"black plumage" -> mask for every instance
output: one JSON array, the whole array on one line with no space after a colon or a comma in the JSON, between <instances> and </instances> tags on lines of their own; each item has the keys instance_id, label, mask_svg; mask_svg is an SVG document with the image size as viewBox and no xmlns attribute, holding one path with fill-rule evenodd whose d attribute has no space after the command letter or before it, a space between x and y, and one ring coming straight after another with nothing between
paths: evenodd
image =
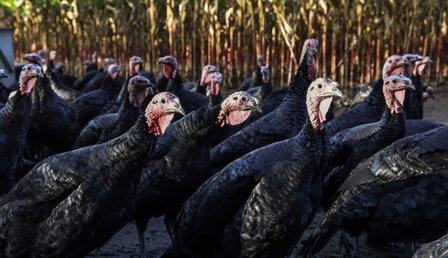
<instances>
[{"instance_id":1,"label":"black plumage","mask_svg":"<svg viewBox=\"0 0 448 258\"><path fill-rule=\"evenodd\" d=\"M71 149L76 138L79 133L79 128L76 117L76 113L68 103L55 94L51 88L49 78L46 77L38 82L32 93L32 120L28 140L33 141L41 141L45 147L49 148L52 152L56 153L69 150ZM27 143L33 145L32 141Z\"/></svg>"},{"instance_id":2,"label":"black plumage","mask_svg":"<svg viewBox=\"0 0 448 258\"><path fill-rule=\"evenodd\" d=\"M137 75L130 80L130 84L125 87L127 89L123 97L121 106L117 113L106 114L94 118L83 128L74 145L74 148L77 148L91 145L105 142L122 134L128 130L136 121L141 111L141 107L145 105L155 94L155 87L146 78ZM130 98L130 93L132 97Z\"/></svg>"},{"instance_id":3,"label":"black plumage","mask_svg":"<svg viewBox=\"0 0 448 258\"><path fill-rule=\"evenodd\" d=\"M41 70L38 66L30 64L23 67L19 83L19 90L9 99L4 108L0 110L0 195L8 192L15 182L16 174L22 174L28 167L26 162L23 157L23 149L25 144L27 131L28 131L31 115L31 96L29 95L36 82L36 77L43 77Z\"/></svg>"},{"instance_id":4,"label":"black plumage","mask_svg":"<svg viewBox=\"0 0 448 258\"><path fill-rule=\"evenodd\" d=\"M203 257L209 257L216 254L231 257L239 255L245 257L280 257L286 254L291 246L311 221L319 203L321 189L320 184L320 173L325 166L326 158L326 137L320 119L320 111L325 114L326 110L319 110L320 100L336 96L341 96L334 83L325 79L318 79L310 87L309 92L318 94L312 95L309 108L311 117L298 135L292 138L263 147L249 153L231 163L203 184L184 205L178 216L175 226L175 240L171 248L165 255L188 255ZM233 221L242 207L241 229L233 232L240 232L235 237L240 240L226 242L241 243L240 247L221 246L230 249L223 250L218 247L222 238L230 237L223 231L228 225L239 225Z\"/></svg>"},{"instance_id":5,"label":"black plumage","mask_svg":"<svg viewBox=\"0 0 448 258\"><path fill-rule=\"evenodd\" d=\"M47 72L47 76L50 80L50 83L51 87L56 94L57 95L64 100L69 102L75 99L81 95L81 92L70 87L66 85L65 84L62 79L64 78L59 74L53 72L52 73L50 69L48 74Z\"/></svg>"},{"instance_id":6,"label":"black plumage","mask_svg":"<svg viewBox=\"0 0 448 258\"><path fill-rule=\"evenodd\" d=\"M91 119L98 115L104 106L111 102L115 102L115 100L119 92L119 90L122 84L115 78L115 79L111 77L111 74L108 74L103 81L100 89L89 92L82 95L70 103L72 107L76 112L78 120L78 123L82 126L86 125Z\"/></svg>"},{"instance_id":7,"label":"black plumage","mask_svg":"<svg viewBox=\"0 0 448 258\"><path fill-rule=\"evenodd\" d=\"M252 96L243 92L237 92L230 95L222 104L209 108L202 107L176 122L168 129L166 134L158 140L156 151L148 160L143 170L138 184L137 199L137 204L134 217L140 236L140 244L143 253L144 247L143 234L150 218L165 214L167 224L174 218L182 204L194 191L197 187L216 171L208 167L210 143L214 135L220 134L225 124L241 123L246 119L251 111L257 109L258 103ZM235 120L234 116L241 116Z\"/></svg>"},{"instance_id":8,"label":"black plumage","mask_svg":"<svg viewBox=\"0 0 448 258\"><path fill-rule=\"evenodd\" d=\"M405 136L405 116L404 111L401 107L404 100L404 95L407 88L414 88L410 79L400 75L391 75L385 79L383 88L386 107L383 116L378 122L361 125L341 131L331 137L329 141L330 142L329 159L328 165L323 174L322 185L323 189L322 206L327 211L332 202L333 198L340 186L345 180L349 174L363 159L367 158L397 140Z\"/></svg>"},{"instance_id":9,"label":"black plumage","mask_svg":"<svg viewBox=\"0 0 448 258\"><path fill-rule=\"evenodd\" d=\"M383 93L383 87L384 79L390 75L399 73L404 74L405 69L408 64L408 61L397 55L393 55L387 59L383 66L382 78L373 83L372 90L368 97L363 101L357 104L335 118L326 123L327 133L329 137L344 129L354 127L363 124L377 122L382 116L385 109L385 101Z\"/></svg>"},{"instance_id":10,"label":"black plumage","mask_svg":"<svg viewBox=\"0 0 448 258\"><path fill-rule=\"evenodd\" d=\"M177 99L173 94L163 93L153 100L153 106L161 106L161 110L157 110L152 113L146 112L146 118L142 115L133 128L123 135L108 142L63 153L52 156L38 163L0 202L0 244L6 244L1 248L7 256L28 256L30 251L34 254L47 255L52 254L56 256L81 253L86 254L93 244L101 243L106 236L100 233L110 233L108 230L117 230L116 226L126 220L125 211L120 208L122 202L115 204L113 197L120 196L130 202L129 197L131 193L130 182L143 161L142 156L148 150L148 146L153 142L151 134L158 135L163 132L175 112L183 112ZM104 228L109 221L99 219L103 210L115 224L107 225L111 228ZM90 220L82 222L78 220L83 217ZM73 246L78 241L85 244ZM53 249L52 245L58 245L58 249ZM47 234L49 230L57 235ZM128 177L126 173L134 173ZM128 183L120 184L121 180ZM38 234L44 230L44 235ZM146 123L150 124L149 131Z\"/></svg>"},{"instance_id":11,"label":"black plumage","mask_svg":"<svg viewBox=\"0 0 448 258\"><path fill-rule=\"evenodd\" d=\"M304 44L300 65L294 78L289 87L287 96L280 106L274 111L264 116L230 137L216 146L211 151L211 161L213 166L221 167L251 151L274 142L280 141L297 135L300 131L306 119L306 109L305 96L308 87L315 75L317 69L315 66L315 56L318 50L318 44L317 40L307 40Z\"/></svg>"},{"instance_id":12,"label":"black plumage","mask_svg":"<svg viewBox=\"0 0 448 258\"><path fill-rule=\"evenodd\" d=\"M367 231L369 239L379 243L396 242L430 241L439 237L445 233L448 228L446 217L448 206L445 201L448 196L448 145L447 141L448 127L443 126L424 133L411 136L402 139L382 150L358 166L340 188L340 193L321 223L306 242L301 251L302 255L314 254L322 248L340 227L355 236Z\"/></svg>"}]
</instances>

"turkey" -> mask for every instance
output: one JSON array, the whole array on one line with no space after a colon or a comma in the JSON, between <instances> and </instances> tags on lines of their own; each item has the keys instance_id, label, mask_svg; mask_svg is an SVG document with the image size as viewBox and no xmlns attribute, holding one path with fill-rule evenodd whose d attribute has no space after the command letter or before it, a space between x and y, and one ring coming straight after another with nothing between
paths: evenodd
<instances>
[{"instance_id":1,"label":"turkey","mask_svg":"<svg viewBox=\"0 0 448 258\"><path fill-rule=\"evenodd\" d=\"M403 58L407 59L410 64L407 70L407 74L412 80L416 88L415 92L407 91L405 100L404 105L405 112L408 119L423 119L423 95L424 89L422 82L421 75L426 64L432 62L428 57L424 57L420 55L416 54L404 54Z\"/></svg>"},{"instance_id":2,"label":"turkey","mask_svg":"<svg viewBox=\"0 0 448 258\"><path fill-rule=\"evenodd\" d=\"M61 76L51 70L47 73L48 78L50 79L50 83L51 87L56 94L57 95L64 100L69 102L72 101L81 95L81 92L78 91L64 84L64 83Z\"/></svg>"},{"instance_id":3,"label":"turkey","mask_svg":"<svg viewBox=\"0 0 448 258\"><path fill-rule=\"evenodd\" d=\"M187 88L185 84L183 84L183 86L184 90L189 91L194 91L201 94L206 95L206 94L208 87L207 83L205 83L206 76L211 73L213 73L217 71L215 66L210 64L206 65L205 65L202 70L201 77L200 81L195 84L189 89Z\"/></svg>"},{"instance_id":4,"label":"turkey","mask_svg":"<svg viewBox=\"0 0 448 258\"><path fill-rule=\"evenodd\" d=\"M261 68L262 80L259 86L253 87L247 90L248 92L256 97L261 101L263 101L272 91L272 85L270 81L269 72L269 70L267 66L262 66Z\"/></svg>"},{"instance_id":5,"label":"turkey","mask_svg":"<svg viewBox=\"0 0 448 258\"><path fill-rule=\"evenodd\" d=\"M120 91L116 90L120 88L120 83L117 79L120 68L117 64L113 64L108 67L107 75L104 79L102 85L100 89L89 92L82 95L70 103L72 107L76 112L79 125L83 126L87 124L87 122L98 115L103 107L109 103L114 102L119 92Z\"/></svg>"},{"instance_id":6,"label":"turkey","mask_svg":"<svg viewBox=\"0 0 448 258\"><path fill-rule=\"evenodd\" d=\"M404 137L406 129L405 126L405 116L403 108L403 103L405 99L405 93L407 89L414 89L411 80L402 75L391 75L384 79L384 84L383 89L386 106L383 116L378 122L356 126L339 132L330 138L329 142L330 144L328 165L323 174L322 185L323 189L322 206L326 211L331 204L334 196L338 189L358 163L397 140Z\"/></svg>"},{"instance_id":7,"label":"turkey","mask_svg":"<svg viewBox=\"0 0 448 258\"><path fill-rule=\"evenodd\" d=\"M109 66L114 65L112 64L117 64L116 60L113 58L108 57L103 59L103 68L97 73L96 73L94 77L89 80L83 88L82 87L82 92L85 93L99 89L102 85L102 83L107 76L108 74ZM118 76L117 78L116 78L118 82L117 84L117 88L114 89L119 93L120 87L124 83L124 79L123 78Z\"/></svg>"},{"instance_id":8,"label":"turkey","mask_svg":"<svg viewBox=\"0 0 448 258\"><path fill-rule=\"evenodd\" d=\"M382 78L374 82L373 89L367 98L363 101L357 104L337 117L329 121L326 125L328 137L330 137L342 130L363 124L370 123L377 121L382 117L385 109L385 101L383 93L383 85L384 79L390 75L397 74L405 74L406 67L409 65L408 61L399 55L391 55L386 61L383 66L382 74Z\"/></svg>"},{"instance_id":9,"label":"turkey","mask_svg":"<svg viewBox=\"0 0 448 258\"><path fill-rule=\"evenodd\" d=\"M79 127L77 121L75 112L68 103L55 94L50 85L50 78L46 77L38 81L31 95L32 99L31 123L27 138L27 143L30 147L31 159L38 160L48 155L40 152L43 145L54 153L66 151L71 149L76 138L79 133Z\"/></svg>"},{"instance_id":10,"label":"turkey","mask_svg":"<svg viewBox=\"0 0 448 258\"><path fill-rule=\"evenodd\" d=\"M379 243L396 242L431 241L445 234L448 229L446 218L448 207L446 200L448 196L448 126L443 126L424 133L403 138L377 153L361 164L355 169L341 187L338 196L320 224L305 243L301 251L302 255L314 254L323 248L337 230L341 228L356 236L364 232L368 233L368 240Z\"/></svg>"},{"instance_id":11,"label":"turkey","mask_svg":"<svg viewBox=\"0 0 448 258\"><path fill-rule=\"evenodd\" d=\"M275 142L290 138L299 133L306 119L306 106L305 99L307 89L317 72L317 67L315 61L315 57L318 51L318 41L314 39L307 39L304 44L300 60L300 64L293 81L289 87L287 96L279 107L274 111L264 116L230 137L216 146L211 151L211 162L213 166L221 167L251 151L269 144Z\"/></svg>"},{"instance_id":12,"label":"turkey","mask_svg":"<svg viewBox=\"0 0 448 258\"><path fill-rule=\"evenodd\" d=\"M208 105L208 98L202 94L197 93L184 90L182 84L182 79L177 70L177 63L176 59L172 56L164 56L159 59L159 63L163 65L163 78L159 79L156 85L158 91L167 91L172 93L176 95L180 99L182 106L187 114L201 107Z\"/></svg>"},{"instance_id":13,"label":"turkey","mask_svg":"<svg viewBox=\"0 0 448 258\"><path fill-rule=\"evenodd\" d=\"M0 110L0 195L8 192L13 185L15 180L16 174L23 174L21 171L26 163L24 163L22 150L25 144L26 135L29 125L31 113L31 98L30 94L38 79L44 77L39 66L32 64L28 64L23 67L19 80L19 92L16 92L8 101L5 107Z\"/></svg>"},{"instance_id":14,"label":"turkey","mask_svg":"<svg viewBox=\"0 0 448 258\"><path fill-rule=\"evenodd\" d=\"M226 257L280 257L285 256L291 246L310 223L319 204L320 194L320 174L325 166L327 155L327 141L323 124L325 116L333 97L341 97L341 93L337 88L337 84L332 80L319 78L310 85L306 99L309 116L300 133L294 137L255 150L234 161L205 182L187 201L179 213L174 229L175 237L171 248L167 251L166 256L189 256L210 257L217 252ZM235 234L223 233L226 226L232 226L235 215L241 217L241 224L234 230ZM220 238L224 238L223 251L218 248ZM243 207L240 216L237 210ZM228 247L230 241L235 244ZM233 241L226 239L234 237Z\"/></svg>"},{"instance_id":15,"label":"turkey","mask_svg":"<svg viewBox=\"0 0 448 258\"><path fill-rule=\"evenodd\" d=\"M259 109L258 101L250 95L244 92L235 92L229 96L219 105L209 108L203 107L193 112L170 126L165 135L158 142L157 147L152 159L148 160L138 183L137 200L137 206L134 217L138 230L142 256L145 251L143 237L149 219L165 214L165 220L168 224L168 231L170 231L169 224L174 218L182 204L195 190L203 182L216 171L208 168L210 143L213 135L220 134L225 127L239 124L245 121L252 111Z\"/></svg>"},{"instance_id":16,"label":"turkey","mask_svg":"<svg viewBox=\"0 0 448 258\"><path fill-rule=\"evenodd\" d=\"M155 144L155 137L163 134L173 117L173 112L184 113L176 97L169 93L162 93L154 97L146 109L145 116L141 115L135 126L126 133L127 141L120 144L127 150L126 157L121 157L103 171L92 173L66 198L53 209L49 217L38 225L36 238L30 252L39 256L52 257L81 257L86 255L92 250L103 244L125 225L133 209L136 187L135 182L143 163L142 156L147 153L151 153Z\"/></svg>"},{"instance_id":17,"label":"turkey","mask_svg":"<svg viewBox=\"0 0 448 258\"><path fill-rule=\"evenodd\" d=\"M206 95L209 96L209 102L208 107L212 107L221 103L223 100L220 90L220 85L222 84L223 80L223 76L221 73L217 72L212 72L214 73L209 73L204 80L204 85L210 85L205 87L207 88Z\"/></svg>"},{"instance_id":18,"label":"turkey","mask_svg":"<svg viewBox=\"0 0 448 258\"><path fill-rule=\"evenodd\" d=\"M5 255L16 257L20 256L29 257L30 251L45 256L78 256L86 255L88 251L107 240L116 229L126 221L126 217L129 210L124 210L120 206L124 203L126 208L132 201L128 199L133 193L132 183L137 175L136 172L143 162L142 155L151 150L154 143L153 137L162 134L167 128L175 113L184 113L178 100L172 93L161 93L154 97L147 109L145 116L141 115L134 126L125 134L105 143L82 148L48 157L40 162L23 178L17 183L11 191L0 200L0 250L5 250ZM38 234L43 230L46 234Z\"/></svg>"},{"instance_id":19,"label":"turkey","mask_svg":"<svg viewBox=\"0 0 448 258\"><path fill-rule=\"evenodd\" d=\"M262 70L261 72L262 67L266 65L265 62L265 57L262 55L258 55L256 60L257 64L255 72L255 76L247 78L238 86L238 90L241 91L245 91L249 90L254 87L256 87L262 85Z\"/></svg>"},{"instance_id":20,"label":"turkey","mask_svg":"<svg viewBox=\"0 0 448 258\"><path fill-rule=\"evenodd\" d=\"M152 85L155 83L153 73L144 71L143 66L143 60L141 57L137 56L133 56L129 59L128 64L129 67L128 76L118 96L117 101L118 103L122 103L124 98L126 98L127 94L127 85L129 85L129 81L135 76L138 75L143 76L149 80L149 81Z\"/></svg>"},{"instance_id":21,"label":"turkey","mask_svg":"<svg viewBox=\"0 0 448 258\"><path fill-rule=\"evenodd\" d=\"M155 86L150 83L148 79L140 75L136 75L129 80L129 85L126 87L128 92L124 97L122 104L118 112L99 116L91 120L86 127L82 130L75 143L74 148L78 148L91 145L105 142L122 134L128 130L136 121L140 113L140 109L146 97L150 99L155 95Z\"/></svg>"},{"instance_id":22,"label":"turkey","mask_svg":"<svg viewBox=\"0 0 448 258\"><path fill-rule=\"evenodd\" d=\"M73 88L81 91L87 84L91 79L92 79L99 73L97 63L97 57L96 53L92 53L91 60L87 60L83 61L84 74L76 79L73 85Z\"/></svg>"}]
</instances>

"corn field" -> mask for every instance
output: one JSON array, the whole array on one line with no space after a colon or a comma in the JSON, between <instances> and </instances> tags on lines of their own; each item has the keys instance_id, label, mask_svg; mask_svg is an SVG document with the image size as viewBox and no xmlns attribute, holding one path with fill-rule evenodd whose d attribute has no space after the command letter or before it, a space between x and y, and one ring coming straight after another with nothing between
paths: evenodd
<instances>
[{"instance_id":1,"label":"corn field","mask_svg":"<svg viewBox=\"0 0 448 258\"><path fill-rule=\"evenodd\" d=\"M129 56L138 55L144 57L146 69L158 72L160 68L157 63L158 57L169 54L177 57L181 74L188 80L197 80L204 65L209 63L217 66L224 75L226 86L231 88L246 77L253 74L257 54L264 54L271 71L272 82L278 86L287 84L293 76L304 39L316 38L320 41L319 76L329 76L345 87L374 80L380 76L382 64L387 56L396 53L417 53L431 57L434 62L427 68L425 81L440 82L448 73L448 53L447 22L448 0L423 0L347 0L335 1L313 0L294 1L278 0L168 0L164 1L156 0L99 0L95 1L79 0L0 0L0 27L13 27L16 61L20 62L24 54L42 49L54 49L58 51L58 60L68 65L68 73L78 75L82 73L81 61L87 59L94 50L102 57L111 56L117 58L121 65L125 67Z\"/></svg>"}]
</instances>

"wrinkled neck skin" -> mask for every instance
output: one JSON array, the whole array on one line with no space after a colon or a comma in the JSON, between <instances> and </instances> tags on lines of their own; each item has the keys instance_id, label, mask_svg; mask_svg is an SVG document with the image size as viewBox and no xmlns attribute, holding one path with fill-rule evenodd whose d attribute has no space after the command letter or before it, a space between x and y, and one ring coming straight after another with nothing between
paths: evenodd
<instances>
[{"instance_id":1,"label":"wrinkled neck skin","mask_svg":"<svg viewBox=\"0 0 448 258\"><path fill-rule=\"evenodd\" d=\"M311 124L314 131L321 131L324 129L325 115L327 114L323 114L320 109L320 106L322 99L317 99L310 104L309 111L309 120Z\"/></svg>"},{"instance_id":2,"label":"wrinkled neck skin","mask_svg":"<svg viewBox=\"0 0 448 258\"><path fill-rule=\"evenodd\" d=\"M223 128L226 124L231 125L238 125L242 123L247 120L251 113L251 111L241 111L235 110L230 106L224 106L226 107L222 107L217 119L217 124L219 124Z\"/></svg>"},{"instance_id":3,"label":"wrinkled neck skin","mask_svg":"<svg viewBox=\"0 0 448 258\"><path fill-rule=\"evenodd\" d=\"M403 103L405 95L405 91L403 90L396 92L391 92L385 89L384 93L384 97L386 101L386 109L382 118L381 119L381 123L384 124L404 124L405 118L404 110L403 107Z\"/></svg>"},{"instance_id":4,"label":"wrinkled neck skin","mask_svg":"<svg viewBox=\"0 0 448 258\"><path fill-rule=\"evenodd\" d=\"M152 110L152 111L146 114L147 127L147 133L150 134L157 136L161 136L165 131L170 124L170 123L174 116L174 114L165 114L159 113L162 111L156 110Z\"/></svg>"}]
</instances>

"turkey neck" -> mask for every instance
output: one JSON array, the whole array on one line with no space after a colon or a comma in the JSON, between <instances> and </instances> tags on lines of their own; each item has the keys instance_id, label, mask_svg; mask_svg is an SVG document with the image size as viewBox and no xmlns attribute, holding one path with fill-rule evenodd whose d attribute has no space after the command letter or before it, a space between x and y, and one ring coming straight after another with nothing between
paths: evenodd
<instances>
[{"instance_id":1,"label":"turkey neck","mask_svg":"<svg viewBox=\"0 0 448 258\"><path fill-rule=\"evenodd\" d=\"M154 148L155 136L148 133L148 129L145 116L142 113L133 127L124 134L108 142L93 146L90 148L81 148L80 151L85 150L90 153L85 155L91 156L92 162L101 166L121 166L125 167L134 166L135 161L132 157L143 157L148 150ZM143 158L139 158L137 162L142 162Z\"/></svg>"},{"instance_id":2,"label":"turkey neck","mask_svg":"<svg viewBox=\"0 0 448 258\"><path fill-rule=\"evenodd\" d=\"M130 103L129 98L129 94L126 90L126 92L124 95L123 101L118 112L118 122L116 127L119 132L124 132L130 128L135 122L138 119L140 112L141 114L140 107L135 107Z\"/></svg>"},{"instance_id":3,"label":"turkey neck","mask_svg":"<svg viewBox=\"0 0 448 258\"><path fill-rule=\"evenodd\" d=\"M261 100L263 101L266 97L268 95L272 92L272 85L270 81L268 82L262 82L261 87Z\"/></svg>"},{"instance_id":4,"label":"turkey neck","mask_svg":"<svg viewBox=\"0 0 448 258\"><path fill-rule=\"evenodd\" d=\"M398 113L391 113L391 110L385 104L385 112L384 112L382 117L380 120L380 125L383 126L391 127L392 126L397 126L404 131L405 129L405 122L406 118L405 117L404 110Z\"/></svg>"},{"instance_id":5,"label":"turkey neck","mask_svg":"<svg viewBox=\"0 0 448 258\"><path fill-rule=\"evenodd\" d=\"M320 180L323 169L326 165L326 159L328 151L327 149L328 141L325 130L325 128L317 130L314 129L311 122L308 117L300 133L292 139L292 149L293 151L292 158L298 162L300 162L301 156L303 152L293 150L301 150L306 149L309 155L313 155L319 159L315 162L321 166L315 170L307 171L303 172L299 171L301 175L301 181L305 182L309 182L317 180ZM298 173L297 171L294 173Z\"/></svg>"},{"instance_id":6,"label":"turkey neck","mask_svg":"<svg viewBox=\"0 0 448 258\"><path fill-rule=\"evenodd\" d=\"M21 95L20 90L18 90L14 96L8 100L5 107L0 111L0 132L6 132L13 138L19 142L19 147L23 145L25 141L25 137L28 129L30 119L31 109L31 97L28 95Z\"/></svg>"},{"instance_id":7,"label":"turkey neck","mask_svg":"<svg viewBox=\"0 0 448 258\"><path fill-rule=\"evenodd\" d=\"M309 68L307 62L303 60L303 64L299 68L296 74L294 79L290 85L288 89L287 95L277 109L281 111L279 115L284 115L290 119L299 119L302 123L305 122L307 114L306 103L306 96L307 90L312 81L307 78Z\"/></svg>"},{"instance_id":8,"label":"turkey neck","mask_svg":"<svg viewBox=\"0 0 448 258\"><path fill-rule=\"evenodd\" d=\"M183 90L182 85L182 77L177 73L176 72L176 77L174 78L169 79L169 80L166 87L166 91L169 92L170 92L176 95L181 91Z\"/></svg>"},{"instance_id":9,"label":"turkey neck","mask_svg":"<svg viewBox=\"0 0 448 258\"><path fill-rule=\"evenodd\" d=\"M114 87L116 81L111 78L110 75L106 75L106 77L103 82L100 88L100 90L104 91L111 96L112 96L116 93Z\"/></svg>"},{"instance_id":10,"label":"turkey neck","mask_svg":"<svg viewBox=\"0 0 448 258\"><path fill-rule=\"evenodd\" d=\"M51 99L55 98L59 98L55 93L51 87L49 78L47 76L43 76L45 77L37 81L32 93L32 101L33 107L37 106L42 107L45 102Z\"/></svg>"},{"instance_id":11,"label":"turkey neck","mask_svg":"<svg viewBox=\"0 0 448 258\"><path fill-rule=\"evenodd\" d=\"M216 105L211 108L201 108L193 112L182 119L173 124L173 131L172 133L176 138L181 139L180 142L186 142L182 139L193 138L197 138L205 135L210 128L219 128L219 125L216 123L221 107L220 105ZM208 129L205 132L204 129Z\"/></svg>"}]
</instances>

